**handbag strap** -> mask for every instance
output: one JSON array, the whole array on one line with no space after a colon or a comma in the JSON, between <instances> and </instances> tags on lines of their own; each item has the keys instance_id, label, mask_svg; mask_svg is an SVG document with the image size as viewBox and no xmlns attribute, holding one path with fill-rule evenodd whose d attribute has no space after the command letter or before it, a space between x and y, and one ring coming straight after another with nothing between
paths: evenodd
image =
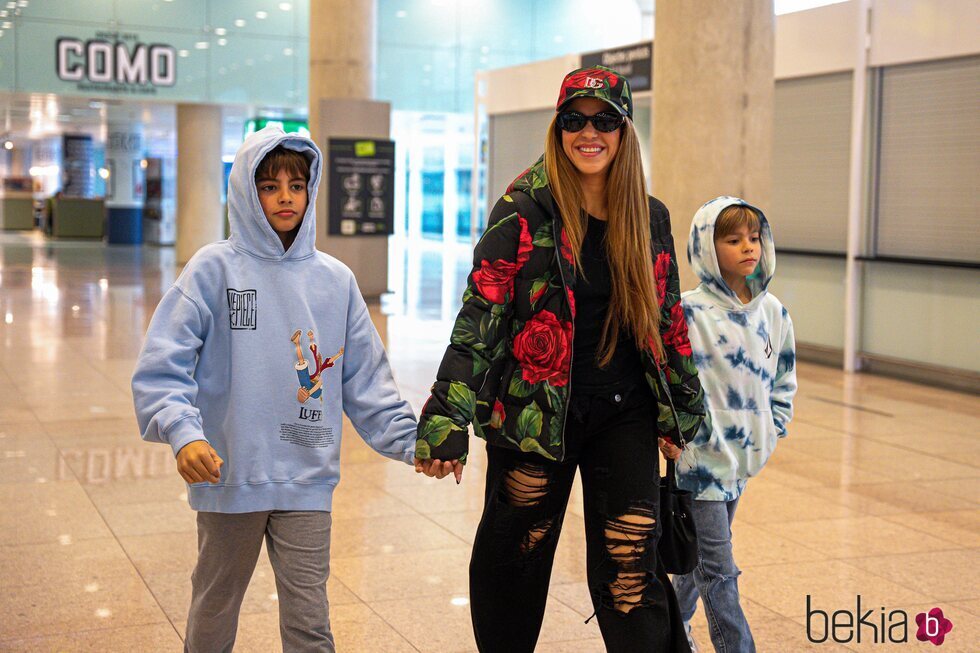
<instances>
[{"instance_id":1,"label":"handbag strap","mask_svg":"<svg viewBox=\"0 0 980 653\"><path fill-rule=\"evenodd\" d=\"M666 475L668 488L672 492L676 491L675 464L673 460L669 458L666 458Z\"/></svg>"}]
</instances>

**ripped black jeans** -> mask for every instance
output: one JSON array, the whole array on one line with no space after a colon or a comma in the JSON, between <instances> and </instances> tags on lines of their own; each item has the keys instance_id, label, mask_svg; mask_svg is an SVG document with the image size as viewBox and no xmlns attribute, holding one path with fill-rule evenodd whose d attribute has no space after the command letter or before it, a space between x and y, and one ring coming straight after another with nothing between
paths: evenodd
<instances>
[{"instance_id":1,"label":"ripped black jeans","mask_svg":"<svg viewBox=\"0 0 980 653\"><path fill-rule=\"evenodd\" d=\"M572 395L565 431L566 461L558 464L535 454L489 446L484 513L476 535L470 567L471 610L477 643L481 653L531 653L534 649L544 615L555 551L576 469L582 470L587 544L587 577L596 614L607 652L688 652L687 640L674 592L657 556L659 492L659 466L654 398L648 387L639 384L631 390L601 395Z\"/></svg>"}]
</instances>

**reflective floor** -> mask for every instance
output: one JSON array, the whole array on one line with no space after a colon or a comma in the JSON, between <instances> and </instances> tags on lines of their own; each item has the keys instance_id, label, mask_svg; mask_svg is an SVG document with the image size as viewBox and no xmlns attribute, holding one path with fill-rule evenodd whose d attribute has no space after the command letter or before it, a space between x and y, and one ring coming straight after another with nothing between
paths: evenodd
<instances>
[{"instance_id":1,"label":"reflective floor","mask_svg":"<svg viewBox=\"0 0 980 653\"><path fill-rule=\"evenodd\" d=\"M184 630L196 547L195 521L168 447L140 442L131 405L129 379L145 326L162 292L176 276L171 250L108 248L99 244L51 243L32 236L0 234L0 651L179 651ZM881 620L894 638L904 631L890 627L907 614L910 646L932 650L916 640L915 615L938 606L954 626L941 651L980 650L980 446L979 398L873 376L847 376L832 368L801 366L797 417L764 474L750 483L734 527L743 603L761 652L867 650L883 637ZM461 485L421 478L405 465L385 461L362 444L348 424L343 442L343 479L335 499L330 596L333 627L340 651L475 651L468 620L467 557L482 505L484 455L477 448ZM448 338L467 258L428 246L423 266L394 248L398 295L374 313L404 395L420 409ZM603 651L586 589L581 500L574 497L557 556L539 652ZM263 553L242 610L237 651L279 651L276 592L270 565ZM807 642L807 595L813 610L855 612L858 594L870 625L860 627L861 643ZM707 627L699 611L694 630L703 650L710 650ZM814 639L828 634L818 613L810 619ZM844 641L859 631L853 623L832 633Z\"/></svg>"}]
</instances>

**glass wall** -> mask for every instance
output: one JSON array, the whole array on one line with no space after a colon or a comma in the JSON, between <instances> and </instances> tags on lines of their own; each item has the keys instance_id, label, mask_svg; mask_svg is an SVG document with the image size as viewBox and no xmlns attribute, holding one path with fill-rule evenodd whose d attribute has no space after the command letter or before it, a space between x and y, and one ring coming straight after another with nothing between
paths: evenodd
<instances>
[{"instance_id":1,"label":"glass wall","mask_svg":"<svg viewBox=\"0 0 980 653\"><path fill-rule=\"evenodd\" d=\"M433 241L469 243L472 217L472 163L474 152L473 112L475 72L580 52L610 48L652 38L653 20L647 3L640 0L610 0L603 5L602 16L615 16L609 20L595 20L596 3L574 0L379 0L376 98L393 103L392 134L402 155L404 190L396 198L397 223L396 236ZM480 228L484 218L485 167L478 181L481 193L476 220Z\"/></svg>"}]
</instances>

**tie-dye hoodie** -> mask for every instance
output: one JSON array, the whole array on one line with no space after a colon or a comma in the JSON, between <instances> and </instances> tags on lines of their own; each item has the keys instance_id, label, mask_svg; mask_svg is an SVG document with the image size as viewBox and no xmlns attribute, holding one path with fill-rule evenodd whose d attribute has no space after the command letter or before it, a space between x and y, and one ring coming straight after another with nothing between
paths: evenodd
<instances>
[{"instance_id":1,"label":"tie-dye hoodie","mask_svg":"<svg viewBox=\"0 0 980 653\"><path fill-rule=\"evenodd\" d=\"M787 426L792 416L792 400L797 388L795 369L795 346L792 322L787 310L767 289L775 270L775 251L769 224L761 211L734 197L719 197L703 205L694 216L688 247L688 260L701 282L698 288L681 295L697 369L704 391L707 416L695 438L684 450L676 467L678 487L691 491L698 500L733 500L741 494L748 478L759 473L775 448L777 440L787 434ZM761 257L756 272L747 279L753 298L744 305L722 278L714 244L714 227L718 215L727 207L736 204L748 206L758 214L760 221Z\"/></svg>"}]
</instances>

